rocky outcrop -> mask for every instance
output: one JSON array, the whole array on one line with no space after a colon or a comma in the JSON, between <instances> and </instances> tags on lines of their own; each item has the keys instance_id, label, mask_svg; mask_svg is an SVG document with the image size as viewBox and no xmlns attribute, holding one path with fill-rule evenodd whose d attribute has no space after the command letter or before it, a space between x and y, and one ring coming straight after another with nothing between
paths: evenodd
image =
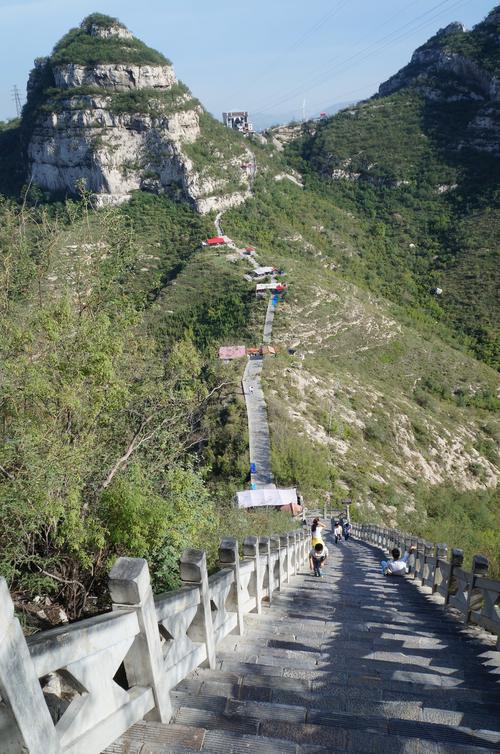
<instances>
[{"instance_id":1,"label":"rocky outcrop","mask_svg":"<svg viewBox=\"0 0 500 754\"><path fill-rule=\"evenodd\" d=\"M461 55L437 48L420 50L415 51L408 66L402 69L379 87L379 96L389 95L413 83L424 88L426 75L438 72L452 75L465 85L463 99L482 99L494 101L500 101L500 79L482 68L474 61ZM442 94L438 95L440 99L457 100L452 91L448 96Z\"/></svg>"},{"instance_id":2,"label":"rocky outcrop","mask_svg":"<svg viewBox=\"0 0 500 754\"><path fill-rule=\"evenodd\" d=\"M145 46L137 41L137 49L132 56L124 44L124 62L61 62L56 56L38 61L28 83L28 105L24 116L29 136L27 149L30 181L48 192L71 194L84 185L93 194L97 205L126 202L134 190L142 189L159 193L172 192L190 202L201 212L235 206L249 197L250 179L241 166L252 158L244 140L235 135L228 147L225 128L210 118L184 85L178 82L173 67L168 61L153 63L144 53ZM111 19L107 26L99 16L99 24L93 24L86 19L76 34L82 36L86 45L98 44L101 57L106 58L106 45L115 44L113 51L116 58L116 38L135 41L129 31ZM144 62L136 59L144 54Z\"/></svg>"},{"instance_id":3,"label":"rocky outcrop","mask_svg":"<svg viewBox=\"0 0 500 754\"><path fill-rule=\"evenodd\" d=\"M500 100L500 79L493 52L498 45L500 14L499 9L494 9L485 20L468 33L461 24L453 23L442 29L427 42L415 51L409 63L379 87L378 96L387 96L411 86L430 102L446 105L461 102L471 103L476 106L465 129L464 137L459 139L456 145L457 149L468 149L500 156L498 113L498 104Z\"/></svg>"},{"instance_id":4,"label":"rocky outcrop","mask_svg":"<svg viewBox=\"0 0 500 754\"><path fill-rule=\"evenodd\" d=\"M98 64L91 66L86 66L75 64L67 64L53 67L53 74L56 87L66 89L74 87L91 86L99 87L107 91L121 92L139 89L167 89L178 82L172 66L168 65L163 66L114 64Z\"/></svg>"}]
</instances>

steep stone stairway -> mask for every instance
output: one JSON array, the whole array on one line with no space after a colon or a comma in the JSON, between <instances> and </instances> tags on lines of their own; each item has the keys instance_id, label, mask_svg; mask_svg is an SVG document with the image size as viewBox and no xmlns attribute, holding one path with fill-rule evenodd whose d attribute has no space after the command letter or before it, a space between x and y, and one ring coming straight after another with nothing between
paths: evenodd
<instances>
[{"instance_id":1,"label":"steep stone stairway","mask_svg":"<svg viewBox=\"0 0 500 754\"><path fill-rule=\"evenodd\" d=\"M404 580L382 577L378 564L380 552L368 544L352 541L335 546L329 542L330 556L323 579L304 572L277 596L262 615L246 615L247 631L243 637L229 635L217 649L218 670L197 669L173 691L174 716L168 740L150 723L139 723L137 740L150 741L137 750L143 754L209 752L216 754L318 754L347 752L351 754L466 754L500 751L500 690L498 670L499 656L477 630L463 627L451 616L446 614L423 591Z\"/></svg>"}]
</instances>

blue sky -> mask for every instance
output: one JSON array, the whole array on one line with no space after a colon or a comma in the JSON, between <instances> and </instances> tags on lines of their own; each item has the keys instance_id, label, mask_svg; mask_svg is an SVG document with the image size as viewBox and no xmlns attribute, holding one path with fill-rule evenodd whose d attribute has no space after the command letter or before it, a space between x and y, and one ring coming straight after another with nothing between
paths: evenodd
<instances>
[{"instance_id":1,"label":"blue sky","mask_svg":"<svg viewBox=\"0 0 500 754\"><path fill-rule=\"evenodd\" d=\"M27 77L35 57L48 54L57 40L71 27L78 25L84 16L96 11L116 16L146 43L162 52L173 61L177 74L210 111L219 116L224 109L245 109L256 112L301 114L304 98L308 115L339 102L358 100L372 94L379 84L407 62L412 52L439 28L457 19L469 28L482 19L495 4L490 0L250 0L106 0L0 0L0 120L16 115L11 88L16 84L24 97Z\"/></svg>"}]
</instances>

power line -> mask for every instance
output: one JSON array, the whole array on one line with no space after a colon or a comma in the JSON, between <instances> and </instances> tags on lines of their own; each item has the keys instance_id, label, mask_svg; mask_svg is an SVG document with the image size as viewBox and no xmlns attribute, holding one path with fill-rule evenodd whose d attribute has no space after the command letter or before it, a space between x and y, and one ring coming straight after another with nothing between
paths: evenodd
<instances>
[{"instance_id":1,"label":"power line","mask_svg":"<svg viewBox=\"0 0 500 754\"><path fill-rule=\"evenodd\" d=\"M340 73L350 67L351 62L361 62L374 54L379 52L388 46L426 27L444 13L453 10L468 0L455 0L452 5L445 8L440 8L451 0L442 0L436 5L365 47L342 61L337 59L336 65L318 68L307 81L291 90L281 97L275 98L253 108L260 112L264 112L307 92L325 82L335 73ZM414 24L430 14L434 14L421 23ZM329 63L336 61L335 57L330 59Z\"/></svg>"},{"instance_id":2,"label":"power line","mask_svg":"<svg viewBox=\"0 0 500 754\"><path fill-rule=\"evenodd\" d=\"M274 69L282 62L284 57L290 52L297 49L303 45L304 41L320 29L338 13L344 6L348 4L349 0L338 0L335 7L323 15L310 27L301 34L293 41L278 55L257 74L257 76L252 78L252 84L257 83L269 75L269 69ZM227 98L228 101L238 94L240 90L230 94Z\"/></svg>"},{"instance_id":3,"label":"power line","mask_svg":"<svg viewBox=\"0 0 500 754\"><path fill-rule=\"evenodd\" d=\"M376 52L420 29L433 21L444 12L447 12L466 1L462 0L455 1L453 5L433 15L422 24L413 27L414 23L452 0L442 0L436 6L417 16L391 32L387 34L345 59L338 61L336 65L319 68L313 73L313 77L303 84L294 88L278 100L267 101L255 109L263 111L294 98L327 80L332 74L342 72L346 67L339 69L338 66L344 66L352 61L360 62ZM335 62L335 57L330 59L329 63ZM309 89L304 88L309 84ZM408 30L401 34L404 29ZM362 57L363 53L367 53Z\"/></svg>"}]
</instances>

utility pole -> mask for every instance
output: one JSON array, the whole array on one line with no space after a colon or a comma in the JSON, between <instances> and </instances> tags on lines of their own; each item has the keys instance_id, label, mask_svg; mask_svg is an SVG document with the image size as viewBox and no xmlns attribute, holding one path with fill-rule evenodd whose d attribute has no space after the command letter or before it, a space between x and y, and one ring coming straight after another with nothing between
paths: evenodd
<instances>
[{"instance_id":1,"label":"utility pole","mask_svg":"<svg viewBox=\"0 0 500 754\"><path fill-rule=\"evenodd\" d=\"M304 97L302 105L302 122L305 122L306 118L306 100Z\"/></svg>"},{"instance_id":2,"label":"utility pole","mask_svg":"<svg viewBox=\"0 0 500 754\"><path fill-rule=\"evenodd\" d=\"M17 85L14 85L12 89L12 97L16 107L17 117L20 118L21 116L22 107L20 95Z\"/></svg>"}]
</instances>

